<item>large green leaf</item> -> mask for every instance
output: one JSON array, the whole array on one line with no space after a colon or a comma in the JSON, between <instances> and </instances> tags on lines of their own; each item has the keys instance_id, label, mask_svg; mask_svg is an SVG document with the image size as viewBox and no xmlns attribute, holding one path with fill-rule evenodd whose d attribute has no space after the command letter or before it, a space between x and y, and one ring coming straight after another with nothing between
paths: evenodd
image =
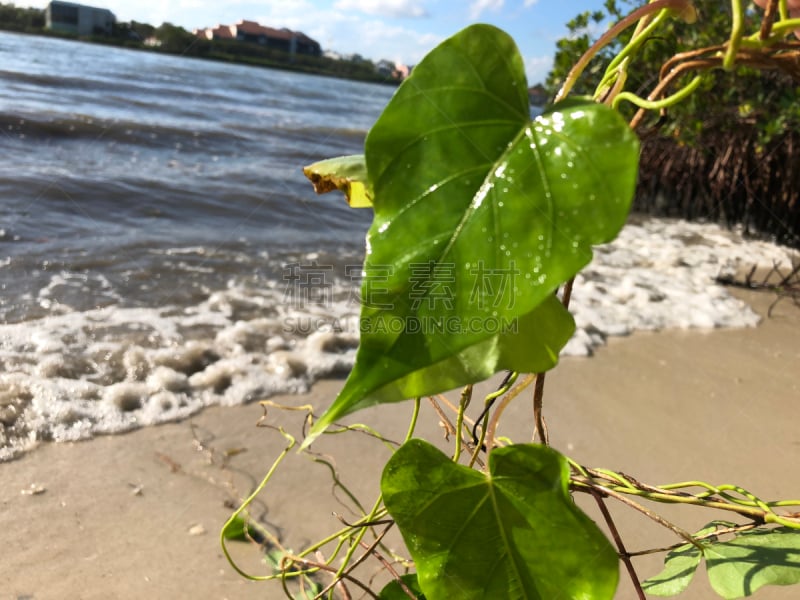
<instances>
[{"instance_id":1,"label":"large green leaf","mask_svg":"<svg viewBox=\"0 0 800 600\"><path fill-rule=\"evenodd\" d=\"M765 585L791 585L800 583L800 531L788 528L758 529L742 533L730 541L714 543L704 550L709 580L713 588L719 595L728 600L749 596Z\"/></svg>"},{"instance_id":2,"label":"large green leaf","mask_svg":"<svg viewBox=\"0 0 800 600\"><path fill-rule=\"evenodd\" d=\"M673 596L683 593L691 582L702 559L702 551L692 544L687 544L669 552L665 559L665 566L662 572L642 583L642 589L649 594L661 596Z\"/></svg>"},{"instance_id":3,"label":"large green leaf","mask_svg":"<svg viewBox=\"0 0 800 600\"><path fill-rule=\"evenodd\" d=\"M534 600L551 598L596 600L612 598L618 581L618 560L616 552L594 523L575 506L567 491L569 472L566 459L551 448L529 444L496 449L490 454L488 474L456 464L434 447L422 440L411 440L402 446L386 464L380 485L386 507L396 521L416 565L420 587L428 600L493 598Z\"/></svg>"},{"instance_id":4,"label":"large green leaf","mask_svg":"<svg viewBox=\"0 0 800 600\"><path fill-rule=\"evenodd\" d=\"M367 136L365 152L375 216L368 234L362 289L361 342L353 371L335 402L312 430L311 440L336 418L372 404L444 391L456 384L472 383L506 367L529 372L551 368L571 331L571 323L552 303L532 321L532 312L592 259L591 245L613 240L626 219L637 176L638 141L615 111L587 100L563 102L531 121L522 59L511 38L493 26L477 25L466 29L435 48L403 83ZM497 322L518 330L550 330L522 350L519 341L492 329ZM512 324L527 318L525 326Z\"/></svg>"}]
</instances>

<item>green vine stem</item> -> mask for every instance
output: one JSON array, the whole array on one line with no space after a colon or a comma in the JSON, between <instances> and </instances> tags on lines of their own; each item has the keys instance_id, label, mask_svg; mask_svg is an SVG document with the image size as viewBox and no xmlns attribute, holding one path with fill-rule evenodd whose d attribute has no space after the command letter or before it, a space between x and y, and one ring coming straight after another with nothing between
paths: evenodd
<instances>
[{"instance_id":1,"label":"green vine stem","mask_svg":"<svg viewBox=\"0 0 800 600\"><path fill-rule=\"evenodd\" d=\"M606 92L610 86L619 87L616 83L621 80L624 86L624 80L627 75L627 68L633 53L638 50L651 34L663 21L666 17L669 11L665 9L660 12L648 22L644 19L640 20L639 24L630 41L609 64L603 77L594 94L595 99L606 96Z\"/></svg>"},{"instance_id":2,"label":"green vine stem","mask_svg":"<svg viewBox=\"0 0 800 600\"><path fill-rule=\"evenodd\" d=\"M472 467L476 462L487 437L487 430L489 418L489 410L496 399L505 394L510 390L515 383L519 374L515 372L511 372L496 391L487 395L484 400L484 409L481 415L476 419L475 428L473 431L473 438L475 441L475 446L470 460L468 466ZM481 424L481 429L480 436L476 435L477 428ZM523 382L525 387L531 383L531 380L526 383ZM527 379L531 379L534 377L529 375Z\"/></svg>"},{"instance_id":3,"label":"green vine stem","mask_svg":"<svg viewBox=\"0 0 800 600\"><path fill-rule=\"evenodd\" d=\"M773 25L772 31L772 35L769 40L765 40L768 42L772 40L775 41L781 41L787 34L796 29L800 29L800 18L784 19Z\"/></svg>"},{"instance_id":4,"label":"green vine stem","mask_svg":"<svg viewBox=\"0 0 800 600\"><path fill-rule=\"evenodd\" d=\"M257 487L232 514L226 522L220 532L220 543L224 554L230 565L238 574L247 579L255 581L265 581L273 578L273 576L254 576L247 573L238 566L230 555L226 545L226 532L261 492L265 487L279 466L291 450L296 444L296 439L281 428L278 430L286 439L288 443Z\"/></svg>"},{"instance_id":5,"label":"green vine stem","mask_svg":"<svg viewBox=\"0 0 800 600\"><path fill-rule=\"evenodd\" d=\"M321 595L327 592L333 593L333 588L336 582L358 564L358 561L351 565L352 558L367 531L370 527L363 524L355 534L349 548L345 554L340 567L334 577L334 581L323 591ZM421 398L415 398L411 421L406 435L405 442L408 442L413 436L418 418L421 404ZM365 518L367 524L377 519L379 514L386 514L380 494L375 502L371 511ZM386 532L376 539L376 546Z\"/></svg>"},{"instance_id":6,"label":"green vine stem","mask_svg":"<svg viewBox=\"0 0 800 600\"><path fill-rule=\"evenodd\" d=\"M488 441L487 450L487 455L491 452L494 447L496 429L502 414L511 401L515 398L535 380L537 376L533 375L529 375L518 385L509 391L502 399L491 418L488 424L486 434L486 440Z\"/></svg>"},{"instance_id":7,"label":"green vine stem","mask_svg":"<svg viewBox=\"0 0 800 600\"><path fill-rule=\"evenodd\" d=\"M655 0L650 3L635 10L614 25L596 41L576 63L567 75L564 83L555 98L555 103L566 97L592 58L604 47L613 41L623 31L647 16L664 9L672 9L682 14L686 14L690 10L694 10L690 0Z\"/></svg>"},{"instance_id":8,"label":"green vine stem","mask_svg":"<svg viewBox=\"0 0 800 600\"><path fill-rule=\"evenodd\" d=\"M723 62L723 69L730 70L733 68L743 33L743 9L741 0L731 0L732 18L732 22L731 33L728 45Z\"/></svg>"},{"instance_id":9,"label":"green vine stem","mask_svg":"<svg viewBox=\"0 0 800 600\"><path fill-rule=\"evenodd\" d=\"M660 486L649 486L623 474L604 469L576 468L574 461L569 461L576 473L571 477L571 486L577 491L585 491L595 489L602 491L635 496L655 502L677 504L688 504L737 513L758 523L777 524L790 528L800 530L800 514L796 513L781 515L774 512L773 508L782 507L800 507L800 500L785 500L774 502L766 502L740 486L728 484L716 486L700 481L692 481ZM698 487L706 491L694 494L682 490L693 487Z\"/></svg>"},{"instance_id":10,"label":"green vine stem","mask_svg":"<svg viewBox=\"0 0 800 600\"><path fill-rule=\"evenodd\" d=\"M644 99L631 92L619 92L612 102L612 107L616 109L621 101L628 101L642 109L649 110L658 110L670 107L684 100L695 91L702 81L702 76L697 76L693 77L692 81L675 93L667 97L660 100L654 100Z\"/></svg>"},{"instance_id":11,"label":"green vine stem","mask_svg":"<svg viewBox=\"0 0 800 600\"><path fill-rule=\"evenodd\" d=\"M464 414L471 400L473 388L472 383L463 388L460 398L459 407L457 415L456 430L457 431L455 445L455 449L452 461L457 463L459 461L462 449L462 431L464 420Z\"/></svg>"}]
</instances>

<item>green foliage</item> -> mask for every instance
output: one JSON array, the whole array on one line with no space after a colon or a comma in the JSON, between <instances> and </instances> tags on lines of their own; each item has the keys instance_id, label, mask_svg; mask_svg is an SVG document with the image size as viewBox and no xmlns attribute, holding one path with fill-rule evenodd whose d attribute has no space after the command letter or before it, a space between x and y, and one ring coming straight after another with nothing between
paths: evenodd
<instances>
[{"instance_id":1,"label":"green foliage","mask_svg":"<svg viewBox=\"0 0 800 600\"><path fill-rule=\"evenodd\" d=\"M468 28L432 50L402 85L368 135L365 146L369 183L374 191L374 219L368 235L362 292L361 339L355 366L337 400L315 426L307 444L337 418L366 406L440 392L487 378L502 369L539 373L552 367L574 328L570 317L552 293L591 260L591 245L612 240L625 222L636 180L638 141L614 110L591 102L573 100L554 106L531 123L522 60L511 38L494 27L481 25Z\"/></svg>"},{"instance_id":2,"label":"green foliage","mask_svg":"<svg viewBox=\"0 0 800 600\"><path fill-rule=\"evenodd\" d=\"M184 53L199 40L194 34L186 30L182 27L165 22L155 30L155 35L161 43L160 50L165 52L174 53Z\"/></svg>"},{"instance_id":3,"label":"green foliage","mask_svg":"<svg viewBox=\"0 0 800 600\"><path fill-rule=\"evenodd\" d=\"M643 582L642 587L647 593L660 596L673 596L684 592L691 582L698 567L702 560L702 549L694 544L685 544L670 551L665 558L665 569L657 575ZM716 530L718 526L727 527L732 526L732 523L718 521L708 525L694 535L697 538L704 536Z\"/></svg>"},{"instance_id":4,"label":"green foliage","mask_svg":"<svg viewBox=\"0 0 800 600\"><path fill-rule=\"evenodd\" d=\"M727 600L750 596L765 585L791 585L800 583L800 533L795 529L782 527L773 529L757 529L742 531L729 541L720 541L714 536L700 542L701 549L687 544L670 552L665 559L665 569L658 575L644 582L643 587L648 593L661 596L677 595L685 590L704 557L710 583L715 592ZM735 523L717 521L710 524L694 536L700 538L720 528L735 528Z\"/></svg>"},{"instance_id":5,"label":"green foliage","mask_svg":"<svg viewBox=\"0 0 800 600\"><path fill-rule=\"evenodd\" d=\"M386 508L395 519L416 564L421 589L429 600L494 598L535 600L556 598L590 600L610 599L614 595L618 578L618 560L615 551L597 526L577 508L568 493L569 469L566 459L554 450L540 445L516 445L491 451L487 474L456 464L434 447L422 440L411 440L402 446L387 463L380 483Z\"/></svg>"},{"instance_id":6,"label":"green foliage","mask_svg":"<svg viewBox=\"0 0 800 600\"><path fill-rule=\"evenodd\" d=\"M771 530L759 529L740 533L733 540L710 544L704 551L709 580L714 590L721 596L727 600L749 596L765 585L791 585L800 583L800 534L796 529L779 528Z\"/></svg>"},{"instance_id":7,"label":"green foliage","mask_svg":"<svg viewBox=\"0 0 800 600\"><path fill-rule=\"evenodd\" d=\"M765 144L789 131L800 129L800 112L797 87L787 75L741 66L730 71L718 70L707 73L699 91L685 101L670 108L662 134L688 144L698 143L704 132L724 133L737 131L744 127L755 127L761 134L761 142ZM633 58L628 73L627 89L646 94L656 84L660 67L677 53L720 44L729 38L731 25L731 4L715 0L692 0L698 15L697 23L688 23L678 17L666 20ZM582 13L568 24L569 36L558 41L554 65L547 79L548 92L555 93L562 84L570 68L603 30L589 30L589 13ZM599 83L606 65L630 39L631 32L627 31L595 57L574 89L577 94L592 94ZM611 0L606 2L605 14L591 15L595 24L617 20L643 2L635 0L622 0L620 5ZM761 13L750 10L744 12L744 26L747 31L758 30ZM624 116L631 118L636 107L623 104L620 108ZM689 82L693 74L680 79L674 89Z\"/></svg>"},{"instance_id":8,"label":"green foliage","mask_svg":"<svg viewBox=\"0 0 800 600\"><path fill-rule=\"evenodd\" d=\"M38 32L44 29L45 24L44 11L40 9L19 7L11 4L0 3L0 29L4 30L22 32Z\"/></svg>"}]
</instances>

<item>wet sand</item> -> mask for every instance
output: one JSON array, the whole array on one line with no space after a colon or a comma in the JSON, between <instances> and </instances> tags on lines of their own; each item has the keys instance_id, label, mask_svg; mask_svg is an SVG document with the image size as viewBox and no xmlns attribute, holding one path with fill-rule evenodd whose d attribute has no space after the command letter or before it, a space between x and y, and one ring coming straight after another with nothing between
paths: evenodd
<instances>
[{"instance_id":1,"label":"wet sand","mask_svg":"<svg viewBox=\"0 0 800 600\"><path fill-rule=\"evenodd\" d=\"M219 547L218 532L238 499L253 489L286 444L284 438L273 430L255 427L263 409L257 404L232 408L211 408L186 421L78 443L45 444L18 460L0 465L0 544L0 598L56 599L71 598L283 598L279 584L246 582L230 568ZM548 376L545 405L552 445L585 465L618 469L652 485L697 478L716 483L736 483L767 499L800 497L800 434L796 414L800 391L797 369L800 359L800 311L785 299L756 329L658 332L613 339L592 358L567 358ZM353 516L333 497L328 468L293 453L288 456L253 510L293 550L340 528L332 510L349 519ZM390 453L381 443L360 433L325 437L314 449L334 455L343 481L368 506L375 501L380 470ZM626 508L610 505L630 551L671 544L675 536ZM354 417L392 439L402 439L407 425L410 403L367 410ZM531 440L528 392L505 413L499 433L521 441ZM290 405L312 404L318 411L332 400L342 381L323 381L307 395L272 399ZM701 509L665 507L664 514L690 531L722 515ZM269 573L254 545L238 541L229 545L243 568L256 575ZM701 569L683 599L714 598ZM417 432L442 438L436 415L426 406ZM284 422L291 432L299 432L302 414L271 412L271 422ZM754 597L768 599L797 598L797 588L765 588ZM773 297L752 293L739 294L764 315ZM657 572L662 558L636 559L642 578ZM623 572L617 598L635 597ZM591 503L578 499L594 519L599 518Z\"/></svg>"}]
</instances>

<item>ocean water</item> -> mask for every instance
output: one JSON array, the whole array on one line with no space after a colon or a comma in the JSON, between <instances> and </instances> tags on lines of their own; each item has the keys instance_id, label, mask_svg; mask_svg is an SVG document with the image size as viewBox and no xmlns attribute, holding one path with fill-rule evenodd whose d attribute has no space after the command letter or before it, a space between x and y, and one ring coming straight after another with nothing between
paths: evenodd
<instances>
[{"instance_id":1,"label":"ocean water","mask_svg":"<svg viewBox=\"0 0 800 600\"><path fill-rule=\"evenodd\" d=\"M0 32L0 370L0 460L42 439L76 439L100 432L113 432L187 415L210 403L238 403L280 392L300 392L319 376L340 374L350 367L357 338L346 332L358 311L349 300L355 283L352 268L363 260L364 234L372 216L368 211L354 211L334 195L316 196L300 169L314 160L362 151L365 134L395 90L387 87ZM295 294L297 266L314 282L314 264L322 280L309 302Z\"/></svg>"},{"instance_id":2,"label":"ocean water","mask_svg":"<svg viewBox=\"0 0 800 600\"><path fill-rule=\"evenodd\" d=\"M388 87L0 32L0 368L0 461L10 459L46 440L77 440L183 418L213 404L234 405L281 393L301 393L321 377L343 377L352 366L358 339L357 285L371 211L349 209L339 196L315 196L300 167L322 158L362 152L364 136L394 91ZM586 356L610 335L624 335L641 328L755 326L758 317L713 282L714 277L745 265L792 261L788 250L761 242L747 242L714 226L652 220L627 227L615 243L597 250L595 262L579 278L572 306L580 329L564 353Z\"/></svg>"}]
</instances>

